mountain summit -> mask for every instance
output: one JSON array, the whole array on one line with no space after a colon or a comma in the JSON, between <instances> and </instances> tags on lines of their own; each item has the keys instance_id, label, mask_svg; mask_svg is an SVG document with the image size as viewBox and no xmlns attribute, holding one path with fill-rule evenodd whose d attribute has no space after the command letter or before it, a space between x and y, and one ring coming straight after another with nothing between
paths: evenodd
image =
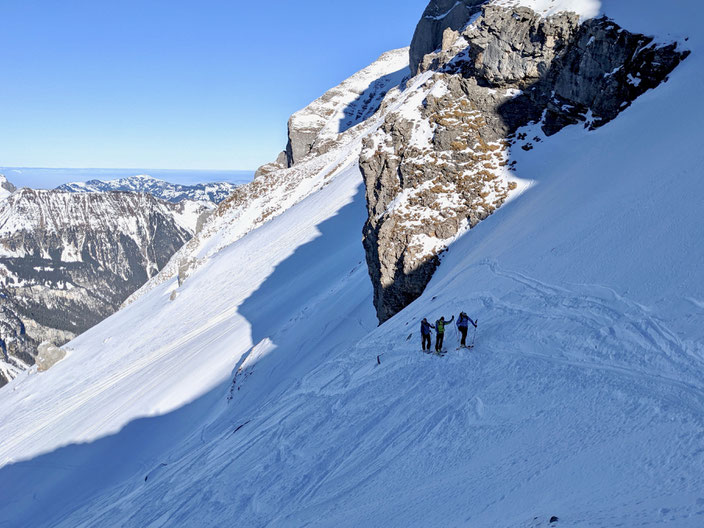
<instances>
[{"instance_id":1,"label":"mountain summit","mask_svg":"<svg viewBox=\"0 0 704 528\"><path fill-rule=\"evenodd\" d=\"M11 194L16 191L16 187L10 182L7 179L4 175L0 174L0 200L7 198Z\"/></svg>"}]
</instances>

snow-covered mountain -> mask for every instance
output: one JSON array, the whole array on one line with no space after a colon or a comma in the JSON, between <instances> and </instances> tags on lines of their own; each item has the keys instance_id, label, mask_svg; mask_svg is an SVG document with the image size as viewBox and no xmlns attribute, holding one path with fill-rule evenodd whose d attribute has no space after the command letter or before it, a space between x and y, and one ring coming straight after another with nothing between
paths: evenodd
<instances>
[{"instance_id":1,"label":"snow-covered mountain","mask_svg":"<svg viewBox=\"0 0 704 528\"><path fill-rule=\"evenodd\" d=\"M0 174L0 201L10 196L17 188L11 183L7 179L4 175Z\"/></svg>"},{"instance_id":2,"label":"snow-covered mountain","mask_svg":"<svg viewBox=\"0 0 704 528\"><path fill-rule=\"evenodd\" d=\"M209 201L217 204L224 200L233 192L237 185L232 183L222 182L188 185L174 184L146 175L137 175L129 177L105 181L95 179L84 182L67 183L60 186L56 190L67 192L78 193L87 193L117 191L144 192L166 201L176 203L186 200L197 201Z\"/></svg>"},{"instance_id":3,"label":"snow-covered mountain","mask_svg":"<svg viewBox=\"0 0 704 528\"><path fill-rule=\"evenodd\" d=\"M315 192L325 187L340 170L357 161L363 138L382 123L383 115L375 115L352 126L348 120L350 115L367 115L372 107L377 109L381 98L388 107L399 106L411 92L402 92L397 87L408 75L408 48L386 52L376 61L295 114L289 121L289 140L286 151L297 152L290 165L282 159L261 168L252 182L238 187L228 199L221 203L196 236L178 251L163 270L127 300L127 304L142 296L158 285L177 277L180 284L194 271L207 263L211 257L256 228L266 223ZM390 78L397 84L392 91L389 87Z\"/></svg>"},{"instance_id":4,"label":"snow-covered mountain","mask_svg":"<svg viewBox=\"0 0 704 528\"><path fill-rule=\"evenodd\" d=\"M362 233L373 205L396 189L361 174L374 140L383 159L406 156L391 140L419 127L443 95L431 84L448 80L445 59L461 36L448 33L440 53L419 61L430 68L388 90L377 112L286 168L271 167L220 205L201 231L126 307L68 344L67 357L47 372L22 374L0 393L0 518L9 526L452 526L533 528L553 526L701 526L704 515L704 382L704 263L700 129L704 111L697 89L704 77L701 3L684 0L674 8L652 0L516 0L489 3L504 6L508 18L535 20L532 13L514 10L517 3L560 16L560 8L577 10L583 24L602 12L620 26L624 44L631 34L654 35L657 49L675 42L693 53L670 73L668 81L637 96L604 126L592 129L589 111L555 134L544 119L519 125L514 140L501 145L514 187L495 211L453 237L421 294L379 326ZM455 315L462 309L480 321L473 350L455 350L456 336L450 328L446 357L420 353L419 320ZM486 55L473 66L511 65L500 54L495 64ZM482 77L463 67L456 82ZM611 30L603 29L590 45L603 45ZM454 118L468 125L476 122L459 111ZM478 51L479 42L467 41L468 52ZM448 218L455 218L457 204L450 203Z\"/></svg>"},{"instance_id":5,"label":"snow-covered mountain","mask_svg":"<svg viewBox=\"0 0 704 528\"><path fill-rule=\"evenodd\" d=\"M215 205L206 202L183 201L178 203L165 202L145 193L109 192L82 194L35 190L24 188L13 192L0 202L0 305L11 320L18 319L26 330L3 332L0 337L9 348L7 357L0 357L0 385L4 383L17 370L33 364L37 353L37 344L46 340L60 346L113 313L127 297L165 266L172 255L195 233L197 226Z\"/></svg>"}]
</instances>

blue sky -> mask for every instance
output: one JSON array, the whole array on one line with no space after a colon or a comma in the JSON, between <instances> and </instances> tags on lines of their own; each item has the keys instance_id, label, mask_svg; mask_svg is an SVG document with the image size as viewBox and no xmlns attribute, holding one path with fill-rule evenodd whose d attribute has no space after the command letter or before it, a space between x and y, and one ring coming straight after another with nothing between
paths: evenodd
<instances>
[{"instance_id":1,"label":"blue sky","mask_svg":"<svg viewBox=\"0 0 704 528\"><path fill-rule=\"evenodd\" d=\"M169 169L252 169L274 158L285 144L287 117L387 50L408 45L427 0L290 1L248 2L237 0L89 0L1 0L0 5L0 62L2 69L0 93L0 165L26 167L140 167Z\"/></svg>"}]
</instances>

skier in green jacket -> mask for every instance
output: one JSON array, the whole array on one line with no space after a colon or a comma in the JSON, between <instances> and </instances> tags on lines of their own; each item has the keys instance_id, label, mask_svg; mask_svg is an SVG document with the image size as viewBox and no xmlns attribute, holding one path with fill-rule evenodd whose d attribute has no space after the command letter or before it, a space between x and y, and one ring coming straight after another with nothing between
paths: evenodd
<instances>
[{"instance_id":1,"label":"skier in green jacket","mask_svg":"<svg viewBox=\"0 0 704 528\"><path fill-rule=\"evenodd\" d=\"M436 334L436 352L439 353L442 349L444 337L445 327L446 324L452 323L454 319L454 314L448 322L443 316L435 322Z\"/></svg>"}]
</instances>

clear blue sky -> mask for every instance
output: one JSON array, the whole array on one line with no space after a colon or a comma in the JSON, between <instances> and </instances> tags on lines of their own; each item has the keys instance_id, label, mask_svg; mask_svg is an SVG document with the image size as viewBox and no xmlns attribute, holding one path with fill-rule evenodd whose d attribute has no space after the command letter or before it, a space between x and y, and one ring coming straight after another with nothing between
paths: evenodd
<instances>
[{"instance_id":1,"label":"clear blue sky","mask_svg":"<svg viewBox=\"0 0 704 528\"><path fill-rule=\"evenodd\" d=\"M0 0L0 124L0 166L49 167L123 167L191 169L252 169L274 158L285 144L287 117L389 49L407 46L427 0L360 0L345 3L331 0L247 2L239 0Z\"/></svg>"}]
</instances>

